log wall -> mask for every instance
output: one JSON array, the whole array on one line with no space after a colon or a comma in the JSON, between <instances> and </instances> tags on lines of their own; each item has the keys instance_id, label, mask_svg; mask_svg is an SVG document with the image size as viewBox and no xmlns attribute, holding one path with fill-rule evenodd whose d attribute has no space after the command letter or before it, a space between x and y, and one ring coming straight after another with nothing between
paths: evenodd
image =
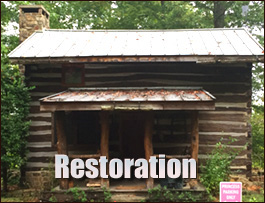
<instances>
[{"instance_id":1,"label":"log wall","mask_svg":"<svg viewBox=\"0 0 265 203\"><path fill-rule=\"evenodd\" d=\"M237 141L230 146L234 148L242 149L242 151L233 163L232 169L240 173L250 175L251 167L251 146L245 147L245 143L251 143L251 128L249 122L251 110L251 64L216 64L202 65L191 63L133 63L129 64L85 64L85 86L90 87L145 87L155 86L159 87L168 86L199 86L208 91L216 97L216 111L200 111L199 116L199 162L203 163L217 142L223 137L223 142L228 142L230 137L237 138ZM62 75L61 65L45 64L39 65L28 65L26 68L26 75L28 79L28 84L36 87L31 93L32 99L30 113L31 122L28 149L29 147L27 170L37 170L43 167L47 167L50 160L53 160L57 149L51 144L52 134L52 120L51 113L40 112L38 99L67 89L67 87L61 85ZM160 112L155 114L153 143L154 145L154 153L182 154L189 150L190 142L190 122L189 113L180 111L178 112ZM68 149L70 154L75 149Z\"/></svg>"}]
</instances>

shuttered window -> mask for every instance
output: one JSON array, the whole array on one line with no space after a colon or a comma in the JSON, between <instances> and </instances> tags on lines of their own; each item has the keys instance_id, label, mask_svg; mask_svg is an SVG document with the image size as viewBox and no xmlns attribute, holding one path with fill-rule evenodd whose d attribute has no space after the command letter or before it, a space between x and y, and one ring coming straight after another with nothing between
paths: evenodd
<instances>
[{"instance_id":1,"label":"shuttered window","mask_svg":"<svg viewBox=\"0 0 265 203\"><path fill-rule=\"evenodd\" d=\"M82 64L63 64L62 67L62 84L65 86L69 87L74 86L79 86L77 87L83 86L85 85L84 76L85 72L84 69L84 65Z\"/></svg>"}]
</instances>

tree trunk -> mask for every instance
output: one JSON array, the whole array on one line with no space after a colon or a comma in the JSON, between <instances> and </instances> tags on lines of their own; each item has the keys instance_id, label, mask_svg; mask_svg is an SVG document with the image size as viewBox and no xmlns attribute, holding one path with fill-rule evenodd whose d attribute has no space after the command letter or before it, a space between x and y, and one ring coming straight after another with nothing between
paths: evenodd
<instances>
[{"instance_id":1,"label":"tree trunk","mask_svg":"<svg viewBox=\"0 0 265 203\"><path fill-rule=\"evenodd\" d=\"M3 167L3 172L2 170L3 176L3 191L6 192L8 191L7 184L8 180L7 173L7 168L5 167Z\"/></svg>"},{"instance_id":2,"label":"tree trunk","mask_svg":"<svg viewBox=\"0 0 265 203\"><path fill-rule=\"evenodd\" d=\"M226 2L222 1L214 1L214 12L213 10L214 16L214 27L217 28L223 28L224 26L224 20L225 12L227 8L226 7Z\"/></svg>"},{"instance_id":3,"label":"tree trunk","mask_svg":"<svg viewBox=\"0 0 265 203\"><path fill-rule=\"evenodd\" d=\"M20 172L20 182L19 183L20 187L24 187L24 184L26 180L25 179L25 165L23 165L22 167L21 165Z\"/></svg>"}]
</instances>

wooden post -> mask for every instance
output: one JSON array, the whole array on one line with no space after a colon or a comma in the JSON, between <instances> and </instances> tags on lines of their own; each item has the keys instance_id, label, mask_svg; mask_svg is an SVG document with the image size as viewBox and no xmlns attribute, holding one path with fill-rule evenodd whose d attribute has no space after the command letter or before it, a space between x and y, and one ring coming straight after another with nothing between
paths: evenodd
<instances>
[{"instance_id":1,"label":"wooden post","mask_svg":"<svg viewBox=\"0 0 265 203\"><path fill-rule=\"evenodd\" d=\"M198 159L199 143L199 126L198 111L195 111L191 113L191 158L195 159L197 164L197 173L198 171Z\"/></svg>"},{"instance_id":2,"label":"wooden post","mask_svg":"<svg viewBox=\"0 0 265 203\"><path fill-rule=\"evenodd\" d=\"M101 142L100 144L101 156L106 156L107 159L109 159L109 112L107 111L102 111L100 112L101 130ZM103 187L109 188L109 179L107 179L101 178L101 186ZM107 175L108 173L108 166L107 168Z\"/></svg>"},{"instance_id":3,"label":"wooden post","mask_svg":"<svg viewBox=\"0 0 265 203\"><path fill-rule=\"evenodd\" d=\"M145 157L148 162L150 158L153 154L153 146L152 142L153 126L154 119L153 114L153 112L147 112L147 114L145 118L145 126L144 141ZM154 182L153 178L150 177L150 170L149 171L149 177L146 181L147 189L149 189L153 188L154 184ZM149 168L150 169L150 165Z\"/></svg>"},{"instance_id":4,"label":"wooden post","mask_svg":"<svg viewBox=\"0 0 265 203\"><path fill-rule=\"evenodd\" d=\"M61 111L59 111L55 113L56 125L57 142L57 148L58 154L61 154L68 155L67 144L66 136L65 131L64 121L65 117L65 112ZM61 178L60 181L60 189L68 189L69 185L69 180L67 179Z\"/></svg>"}]
</instances>

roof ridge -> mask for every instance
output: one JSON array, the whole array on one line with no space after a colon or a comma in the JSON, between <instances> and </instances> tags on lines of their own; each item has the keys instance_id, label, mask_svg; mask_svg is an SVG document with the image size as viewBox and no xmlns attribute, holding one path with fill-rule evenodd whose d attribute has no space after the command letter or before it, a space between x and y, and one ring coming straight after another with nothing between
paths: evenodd
<instances>
[{"instance_id":1,"label":"roof ridge","mask_svg":"<svg viewBox=\"0 0 265 203\"><path fill-rule=\"evenodd\" d=\"M190 31L206 31L231 30L244 30L243 26L242 28L204 28L186 29L145 29L147 30L143 29L95 29L89 30L75 29L77 30L71 29L46 29L42 31L51 31L68 32L165 32Z\"/></svg>"}]
</instances>

